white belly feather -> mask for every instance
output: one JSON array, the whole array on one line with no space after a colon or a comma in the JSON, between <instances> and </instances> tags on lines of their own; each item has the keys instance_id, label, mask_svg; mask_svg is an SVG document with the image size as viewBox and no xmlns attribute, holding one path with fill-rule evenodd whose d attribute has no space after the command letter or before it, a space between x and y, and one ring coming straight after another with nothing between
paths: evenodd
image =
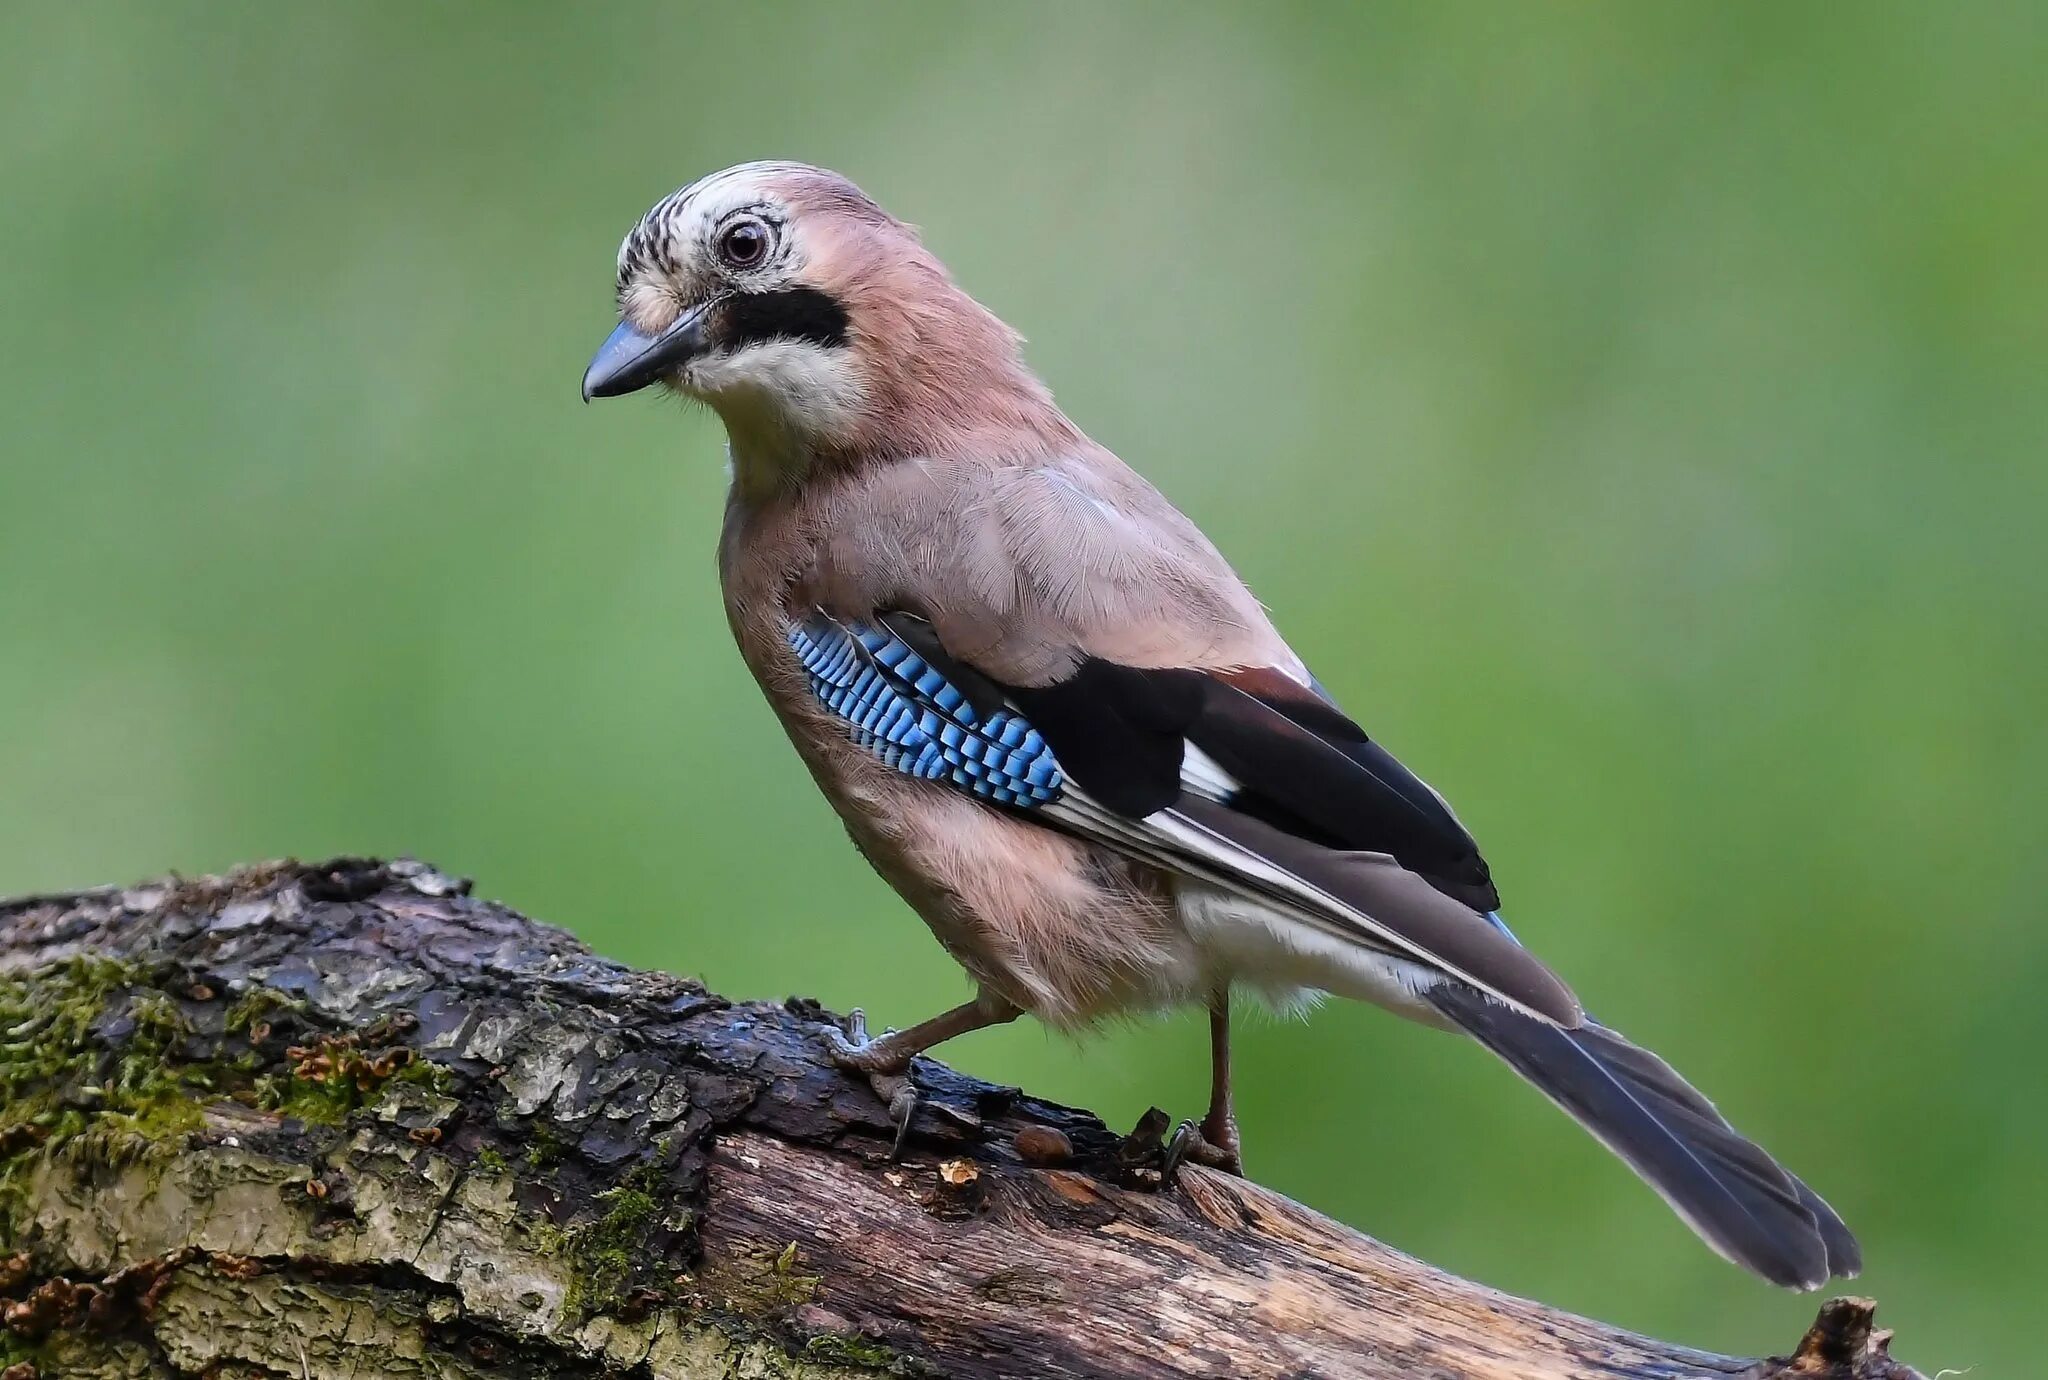
<instances>
[{"instance_id":1,"label":"white belly feather","mask_svg":"<svg viewBox=\"0 0 2048 1380\"><path fill-rule=\"evenodd\" d=\"M1404 1017L1439 1028L1448 1028L1441 1014L1418 994L1445 979L1440 972L1399 957L1377 953L1302 921L1279 906L1185 876L1174 883L1178 914L1202 959L1205 968L1284 1010L1299 1009L1323 992L1368 1001Z\"/></svg>"}]
</instances>

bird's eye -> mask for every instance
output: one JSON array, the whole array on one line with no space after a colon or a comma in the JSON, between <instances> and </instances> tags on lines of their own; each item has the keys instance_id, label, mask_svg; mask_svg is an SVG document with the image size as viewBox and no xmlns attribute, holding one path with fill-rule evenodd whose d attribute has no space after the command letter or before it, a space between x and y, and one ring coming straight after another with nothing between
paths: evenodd
<instances>
[{"instance_id":1,"label":"bird's eye","mask_svg":"<svg viewBox=\"0 0 2048 1380\"><path fill-rule=\"evenodd\" d=\"M772 240L772 233L766 222L749 217L737 220L720 231L717 242L719 255L729 267L742 270L756 268L766 259Z\"/></svg>"}]
</instances>

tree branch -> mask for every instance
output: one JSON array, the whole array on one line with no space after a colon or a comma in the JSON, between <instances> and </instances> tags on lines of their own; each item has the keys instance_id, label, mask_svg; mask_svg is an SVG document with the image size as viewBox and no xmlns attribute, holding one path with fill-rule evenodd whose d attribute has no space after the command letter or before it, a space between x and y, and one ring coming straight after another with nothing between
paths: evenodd
<instances>
[{"instance_id":1,"label":"tree branch","mask_svg":"<svg viewBox=\"0 0 2048 1380\"><path fill-rule=\"evenodd\" d=\"M1831 1301L1792 1357L1752 1361L1681 1349L1505 1296L1426 1267L1253 1184L1191 1168L1176 1189L1157 1191L1157 1140L1125 1141L1094 1117L918 1061L922 1106L904 1162L887 1163L888 1115L867 1087L826 1060L816 1004L732 1003L683 978L626 969L414 862L247 867L226 877L0 902L0 1357L7 1380L41 1376L591 1376L1301 1377L1908 1380L1862 1300Z\"/></svg>"}]
</instances>

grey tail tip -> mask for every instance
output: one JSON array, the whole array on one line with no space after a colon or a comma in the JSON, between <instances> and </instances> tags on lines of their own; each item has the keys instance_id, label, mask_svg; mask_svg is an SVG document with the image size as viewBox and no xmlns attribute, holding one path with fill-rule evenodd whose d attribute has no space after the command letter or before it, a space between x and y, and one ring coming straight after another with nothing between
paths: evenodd
<instances>
[{"instance_id":1,"label":"grey tail tip","mask_svg":"<svg viewBox=\"0 0 2048 1380\"><path fill-rule=\"evenodd\" d=\"M1808 1292L1822 1287L1833 1277L1854 1277L1862 1268L1861 1247L1839 1215L1818 1194L1731 1126L1716 1108L1662 1060L1590 1018L1578 1029L1564 1029L1515 1011L1462 984L1445 984L1428 994L1438 1009L1499 1056L1630 1166L1716 1252L1778 1286Z\"/></svg>"}]
</instances>

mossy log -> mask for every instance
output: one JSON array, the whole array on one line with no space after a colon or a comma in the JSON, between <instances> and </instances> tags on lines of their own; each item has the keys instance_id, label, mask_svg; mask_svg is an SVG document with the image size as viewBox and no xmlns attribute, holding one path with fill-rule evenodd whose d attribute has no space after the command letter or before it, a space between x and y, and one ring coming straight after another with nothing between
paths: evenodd
<instances>
[{"instance_id":1,"label":"mossy log","mask_svg":"<svg viewBox=\"0 0 2048 1380\"><path fill-rule=\"evenodd\" d=\"M686 979L623 968L418 863L342 860L0 903L0 1364L6 1380L36 1376L573 1377L1382 1377L1907 1380L1863 1300L1834 1300L1789 1358L1729 1359L1634 1336L1441 1274L1253 1184L1194 1168L1160 1191L1157 1136L1119 1137L1094 1117L920 1061L913 1073L923 1099L904 1158L890 1163L888 1113L866 1084L830 1064L815 1003L734 1003Z\"/></svg>"}]
</instances>

